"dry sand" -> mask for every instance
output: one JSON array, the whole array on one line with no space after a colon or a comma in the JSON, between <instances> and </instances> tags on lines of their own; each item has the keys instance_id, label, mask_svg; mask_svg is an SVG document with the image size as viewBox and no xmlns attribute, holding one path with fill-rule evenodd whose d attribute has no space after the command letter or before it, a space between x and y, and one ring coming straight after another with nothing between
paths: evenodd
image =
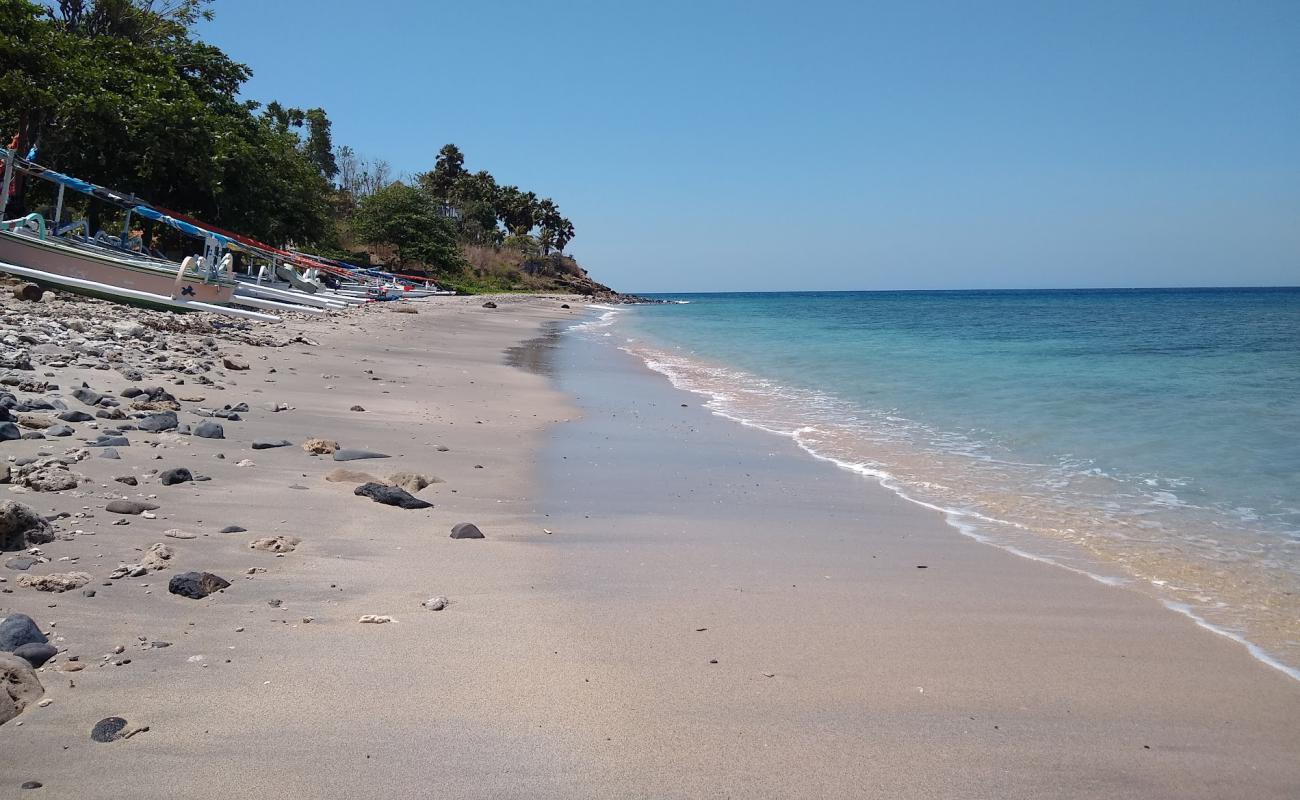
<instances>
[{"instance_id":1,"label":"dry sand","mask_svg":"<svg viewBox=\"0 0 1300 800\"><path fill-rule=\"evenodd\" d=\"M342 318L285 325L318 345L228 347L252 368L212 373L223 388L163 385L178 396L205 395L185 409L248 402L242 422L224 422L225 441L131 431L119 461L91 457L72 466L91 481L64 493L4 494L43 511L93 514L56 523L65 536L40 548L51 561L29 572L91 571L95 597L17 587L17 572L4 569L0 609L32 615L63 652L39 672L49 703L0 726L0 797L977 797L1290 797L1300 785L1300 687L1234 645L1139 597L963 539L933 516L755 433L714 418L609 347L561 346L578 404L538 374L503 364L502 351L582 313L555 300L499 301L496 311L454 298L419 304L417 315L375 306ZM435 508L404 511L352 495L355 483L323 480L337 466L381 476L408 470L442 479L417 493ZM211 570L233 586L200 601L168 594L168 577L185 570ZM136 562L157 541L177 551L168 569L103 585L118 562ZM297 446L313 436L393 456L340 464ZM154 498L157 518L119 526L103 507L111 497ZM78 379L117 392L131 384L113 371L52 368L65 393ZM110 715L150 729L123 741L92 743L91 726ZM3 457L65 451L76 441L0 442ZM212 480L161 487L147 472L181 465ZM248 549L256 537L300 536L296 551L280 555ZM451 540L452 525L476 522L485 540ZM251 451L255 437L289 438L294 447ZM514 361L544 368L544 351L516 351ZM451 600L442 612L420 607L435 594ZM359 624L366 613L393 617L388 624ZM125 473L142 477L136 489L112 481ZM170 528L197 534L190 540L162 536Z\"/></svg>"}]
</instances>

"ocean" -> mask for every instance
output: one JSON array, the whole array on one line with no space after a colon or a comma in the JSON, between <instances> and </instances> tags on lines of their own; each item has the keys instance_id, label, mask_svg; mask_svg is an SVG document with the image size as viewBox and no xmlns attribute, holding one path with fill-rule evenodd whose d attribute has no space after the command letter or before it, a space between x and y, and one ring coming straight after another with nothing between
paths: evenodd
<instances>
[{"instance_id":1,"label":"ocean","mask_svg":"<svg viewBox=\"0 0 1300 800\"><path fill-rule=\"evenodd\" d=\"M745 293L661 295L674 303L608 309L585 329L639 357L679 387L703 395L716 414L795 440L811 456L831 461L916 502L942 510L957 531L1014 552L1143 591L1218 633L1240 640L1259 658L1300 679L1300 289L1146 289L1126 290Z\"/></svg>"}]
</instances>

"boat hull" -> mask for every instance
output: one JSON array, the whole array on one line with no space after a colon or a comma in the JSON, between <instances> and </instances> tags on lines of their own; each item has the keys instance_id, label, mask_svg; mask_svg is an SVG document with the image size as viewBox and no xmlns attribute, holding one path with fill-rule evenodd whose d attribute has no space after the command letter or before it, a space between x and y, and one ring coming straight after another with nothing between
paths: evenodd
<instances>
[{"instance_id":1,"label":"boat hull","mask_svg":"<svg viewBox=\"0 0 1300 800\"><path fill-rule=\"evenodd\" d=\"M100 254L50 241L10 232L0 232L0 260L62 276L169 297L175 290L177 265L170 271L165 267L115 258L110 254ZM206 282L196 276L187 275L182 278L181 295L184 299L216 304L229 303L236 285L231 281Z\"/></svg>"}]
</instances>

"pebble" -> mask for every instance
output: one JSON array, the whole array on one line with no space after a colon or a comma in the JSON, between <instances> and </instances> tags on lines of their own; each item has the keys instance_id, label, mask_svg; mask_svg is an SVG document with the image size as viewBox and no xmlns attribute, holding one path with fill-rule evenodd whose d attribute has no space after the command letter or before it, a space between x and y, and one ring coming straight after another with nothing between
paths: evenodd
<instances>
[{"instance_id":1,"label":"pebble","mask_svg":"<svg viewBox=\"0 0 1300 800\"><path fill-rule=\"evenodd\" d=\"M93 728L90 735L93 741L103 743L111 742L121 738L121 731L126 727L127 723L125 719L118 717L108 717L99 721Z\"/></svg>"},{"instance_id":2,"label":"pebble","mask_svg":"<svg viewBox=\"0 0 1300 800\"><path fill-rule=\"evenodd\" d=\"M474 523L463 522L455 524L451 531L450 538L457 539L482 539L486 537Z\"/></svg>"},{"instance_id":3,"label":"pebble","mask_svg":"<svg viewBox=\"0 0 1300 800\"><path fill-rule=\"evenodd\" d=\"M394 621L392 617L381 615L367 614L361 616L358 620L359 623L365 623L382 624Z\"/></svg>"}]
</instances>

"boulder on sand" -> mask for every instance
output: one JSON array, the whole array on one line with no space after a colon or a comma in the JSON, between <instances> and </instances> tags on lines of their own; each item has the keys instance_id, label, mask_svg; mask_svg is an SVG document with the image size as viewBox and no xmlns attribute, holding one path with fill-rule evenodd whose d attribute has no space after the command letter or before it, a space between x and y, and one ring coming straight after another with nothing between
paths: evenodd
<instances>
[{"instance_id":1,"label":"boulder on sand","mask_svg":"<svg viewBox=\"0 0 1300 800\"><path fill-rule=\"evenodd\" d=\"M302 447L305 452L315 455L332 454L340 448L338 442L322 438L310 438L303 443Z\"/></svg>"},{"instance_id":2,"label":"boulder on sand","mask_svg":"<svg viewBox=\"0 0 1300 800\"><path fill-rule=\"evenodd\" d=\"M255 450L268 449L291 446L293 443L286 439L280 439L260 438L254 440L251 444L251 448Z\"/></svg>"},{"instance_id":3,"label":"boulder on sand","mask_svg":"<svg viewBox=\"0 0 1300 800\"><path fill-rule=\"evenodd\" d=\"M389 458L389 455L377 452L358 449L345 448L336 450L333 454L333 461L346 461L368 459L374 459Z\"/></svg>"},{"instance_id":4,"label":"boulder on sand","mask_svg":"<svg viewBox=\"0 0 1300 800\"><path fill-rule=\"evenodd\" d=\"M13 654L27 661L34 668L38 668L45 664L48 660L56 655L58 651L56 647L48 643L31 642L14 649Z\"/></svg>"},{"instance_id":5,"label":"boulder on sand","mask_svg":"<svg viewBox=\"0 0 1300 800\"><path fill-rule=\"evenodd\" d=\"M411 472L397 472L389 475L383 482L389 485L403 489L408 492L415 493L433 484L443 482L439 478Z\"/></svg>"},{"instance_id":6,"label":"boulder on sand","mask_svg":"<svg viewBox=\"0 0 1300 800\"><path fill-rule=\"evenodd\" d=\"M13 613L0 619L0 651L11 652L26 644L33 643L43 644L49 641L31 617L20 613Z\"/></svg>"},{"instance_id":7,"label":"boulder on sand","mask_svg":"<svg viewBox=\"0 0 1300 800\"><path fill-rule=\"evenodd\" d=\"M162 412L150 414L139 420L136 424L139 429L151 432L160 432L175 429L178 424L178 419L174 411L164 411Z\"/></svg>"},{"instance_id":8,"label":"boulder on sand","mask_svg":"<svg viewBox=\"0 0 1300 800\"><path fill-rule=\"evenodd\" d=\"M223 426L217 423L209 421L205 421L198 424L193 430L193 435L200 438L215 439L224 439L224 431Z\"/></svg>"},{"instance_id":9,"label":"boulder on sand","mask_svg":"<svg viewBox=\"0 0 1300 800\"><path fill-rule=\"evenodd\" d=\"M366 483L353 489L355 495L368 497L376 502L405 509L420 509L429 508L434 505L414 497L403 489L376 483Z\"/></svg>"},{"instance_id":10,"label":"boulder on sand","mask_svg":"<svg viewBox=\"0 0 1300 800\"><path fill-rule=\"evenodd\" d=\"M192 571L174 575L169 582L168 589L170 593L194 599L201 599L216 591L227 588L231 585L228 581L212 573Z\"/></svg>"},{"instance_id":11,"label":"boulder on sand","mask_svg":"<svg viewBox=\"0 0 1300 800\"><path fill-rule=\"evenodd\" d=\"M194 480L192 473L187 468L181 467L164 470L159 476L160 483L165 486L175 485L179 483L190 482Z\"/></svg>"},{"instance_id":12,"label":"boulder on sand","mask_svg":"<svg viewBox=\"0 0 1300 800\"><path fill-rule=\"evenodd\" d=\"M31 664L24 659L8 653L0 653L0 724L7 722L20 714L43 694L44 690Z\"/></svg>"},{"instance_id":13,"label":"boulder on sand","mask_svg":"<svg viewBox=\"0 0 1300 800\"><path fill-rule=\"evenodd\" d=\"M0 501L0 551L22 550L33 545L51 542L55 537L52 525L41 515L29 506L10 500Z\"/></svg>"},{"instance_id":14,"label":"boulder on sand","mask_svg":"<svg viewBox=\"0 0 1300 800\"><path fill-rule=\"evenodd\" d=\"M77 571L79 572L53 573L42 575L34 575L26 574L19 576L17 581L19 586L33 588L39 591L43 591L60 593L83 586L90 582L92 577L89 573Z\"/></svg>"},{"instance_id":15,"label":"boulder on sand","mask_svg":"<svg viewBox=\"0 0 1300 800\"><path fill-rule=\"evenodd\" d=\"M473 523L464 522L454 525L451 531L450 538L457 539L481 539L485 538L484 534Z\"/></svg>"},{"instance_id":16,"label":"boulder on sand","mask_svg":"<svg viewBox=\"0 0 1300 800\"><path fill-rule=\"evenodd\" d=\"M276 553L285 553L294 551L301 541L299 537L280 535L272 537L265 537L257 539L250 543L250 549Z\"/></svg>"}]
</instances>

